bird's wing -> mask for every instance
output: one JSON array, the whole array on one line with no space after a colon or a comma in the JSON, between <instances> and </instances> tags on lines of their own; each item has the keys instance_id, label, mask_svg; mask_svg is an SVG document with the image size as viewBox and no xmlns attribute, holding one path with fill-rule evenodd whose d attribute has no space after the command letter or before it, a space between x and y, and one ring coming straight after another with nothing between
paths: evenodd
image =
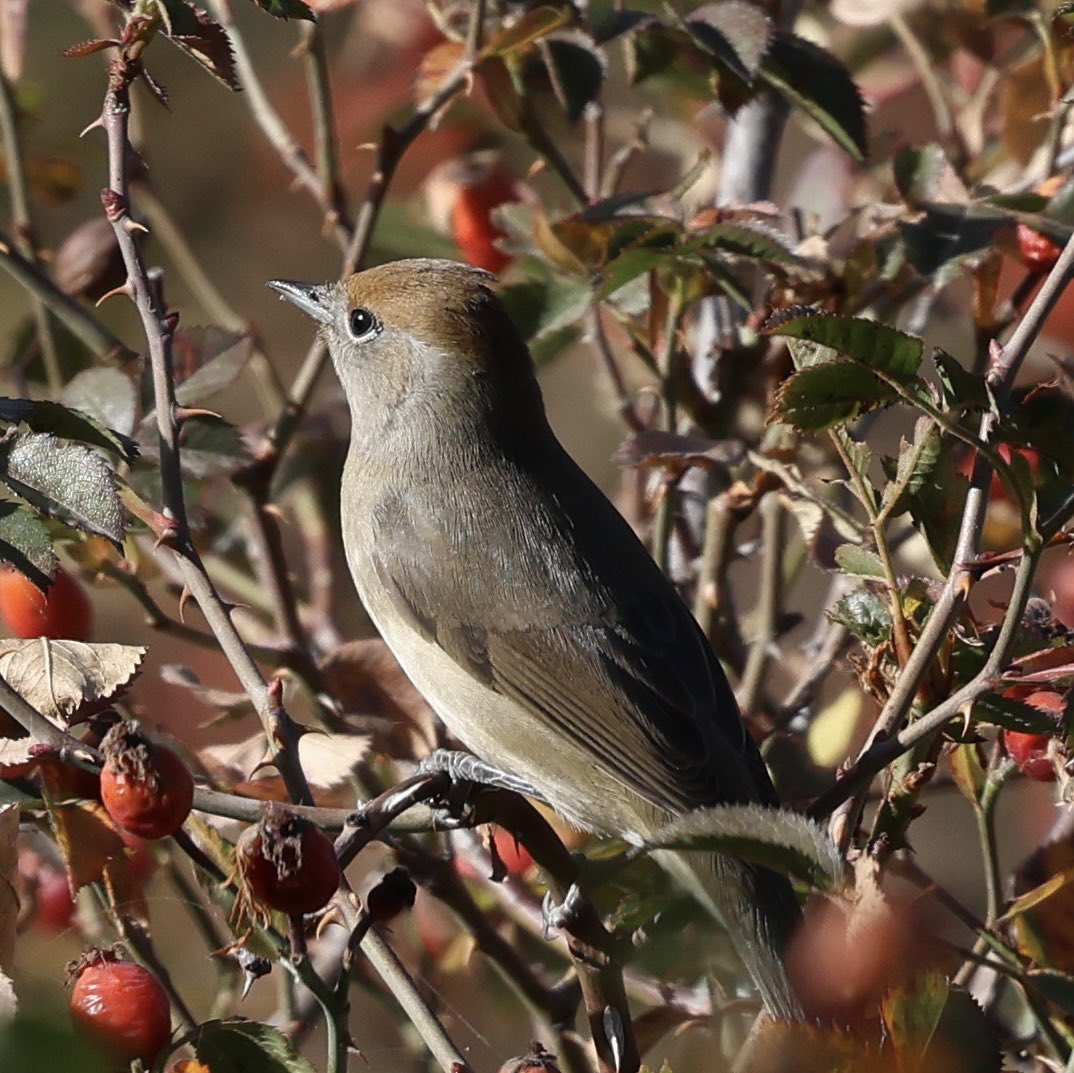
<instances>
[{"instance_id":1,"label":"bird's wing","mask_svg":"<svg viewBox=\"0 0 1074 1073\"><path fill-rule=\"evenodd\" d=\"M547 612L557 593L535 599L532 615L509 598L468 608L466 586L452 582L450 568L430 569L428 555L413 554L410 540L381 541L373 552L376 573L402 615L476 679L517 702L561 737L574 741L595 764L659 808L673 813L720 802L775 800L762 762L746 733L723 673L693 618L638 543L640 556L626 586L603 592L599 607L579 610L568 564L543 572L544 584L562 584L563 617Z\"/></svg>"}]
</instances>

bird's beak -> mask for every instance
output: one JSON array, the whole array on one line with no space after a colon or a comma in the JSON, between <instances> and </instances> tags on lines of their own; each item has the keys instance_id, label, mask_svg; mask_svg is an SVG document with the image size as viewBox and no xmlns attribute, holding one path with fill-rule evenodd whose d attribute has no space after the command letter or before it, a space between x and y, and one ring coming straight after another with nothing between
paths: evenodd
<instances>
[{"instance_id":1,"label":"bird's beak","mask_svg":"<svg viewBox=\"0 0 1074 1073\"><path fill-rule=\"evenodd\" d=\"M328 300L331 288L330 284L313 284L284 280L271 280L267 285L279 293L281 297L290 301L308 315L319 322L326 323L330 320L332 315Z\"/></svg>"}]
</instances>

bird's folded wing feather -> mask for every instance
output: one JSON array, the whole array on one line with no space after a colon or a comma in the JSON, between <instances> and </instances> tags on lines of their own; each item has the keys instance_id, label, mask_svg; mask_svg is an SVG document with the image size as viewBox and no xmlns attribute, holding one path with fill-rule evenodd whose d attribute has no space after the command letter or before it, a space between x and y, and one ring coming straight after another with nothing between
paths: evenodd
<instances>
[{"instance_id":1,"label":"bird's folded wing feather","mask_svg":"<svg viewBox=\"0 0 1074 1073\"><path fill-rule=\"evenodd\" d=\"M532 625L521 626L525 609L482 606L478 612L445 617L442 608L465 606L456 586L447 600L436 589L444 575L405 553L406 542L389 542L374 552L376 573L403 615L468 673L519 704L565 739L574 742L595 764L660 809L675 813L709 804L770 799L770 783L752 742L748 742L732 695L719 666L687 609L663 582L648 586L635 575L627 593L613 594L600 613L555 622L535 612Z\"/></svg>"}]
</instances>

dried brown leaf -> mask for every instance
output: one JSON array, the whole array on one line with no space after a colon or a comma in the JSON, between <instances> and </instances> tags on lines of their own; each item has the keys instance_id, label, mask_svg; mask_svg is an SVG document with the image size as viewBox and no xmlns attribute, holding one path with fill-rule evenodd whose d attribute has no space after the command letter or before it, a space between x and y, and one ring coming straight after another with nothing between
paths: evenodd
<instances>
[{"instance_id":1,"label":"dried brown leaf","mask_svg":"<svg viewBox=\"0 0 1074 1073\"><path fill-rule=\"evenodd\" d=\"M437 720L430 706L409 680L385 643L379 640L362 640L344 644L320 663L326 686L350 718L349 723L371 736L370 746L374 753L411 760L426 756L437 744Z\"/></svg>"},{"instance_id":2,"label":"dried brown leaf","mask_svg":"<svg viewBox=\"0 0 1074 1073\"><path fill-rule=\"evenodd\" d=\"M139 672L147 648L110 643L98 644L37 638L29 640L6 639L0 642L0 675L30 704L49 719L61 725L71 725L102 709L129 686Z\"/></svg>"}]
</instances>

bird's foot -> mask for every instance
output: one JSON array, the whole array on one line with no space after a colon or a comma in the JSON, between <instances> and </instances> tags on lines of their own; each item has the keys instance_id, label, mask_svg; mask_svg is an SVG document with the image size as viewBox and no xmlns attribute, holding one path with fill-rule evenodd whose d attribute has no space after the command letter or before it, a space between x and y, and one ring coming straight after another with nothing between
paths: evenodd
<instances>
[{"instance_id":1,"label":"bird's foot","mask_svg":"<svg viewBox=\"0 0 1074 1073\"><path fill-rule=\"evenodd\" d=\"M424 773L447 773L453 781L463 781L508 790L539 799L543 799L541 794L528 782L490 765L470 754L459 751L439 749L434 751L421 762L419 770Z\"/></svg>"},{"instance_id":2,"label":"bird's foot","mask_svg":"<svg viewBox=\"0 0 1074 1073\"><path fill-rule=\"evenodd\" d=\"M572 883L568 888L563 900L557 904L549 891L542 901L543 938L547 940L553 931L568 930L578 919L578 911L584 899L581 887L576 883Z\"/></svg>"}]
</instances>

